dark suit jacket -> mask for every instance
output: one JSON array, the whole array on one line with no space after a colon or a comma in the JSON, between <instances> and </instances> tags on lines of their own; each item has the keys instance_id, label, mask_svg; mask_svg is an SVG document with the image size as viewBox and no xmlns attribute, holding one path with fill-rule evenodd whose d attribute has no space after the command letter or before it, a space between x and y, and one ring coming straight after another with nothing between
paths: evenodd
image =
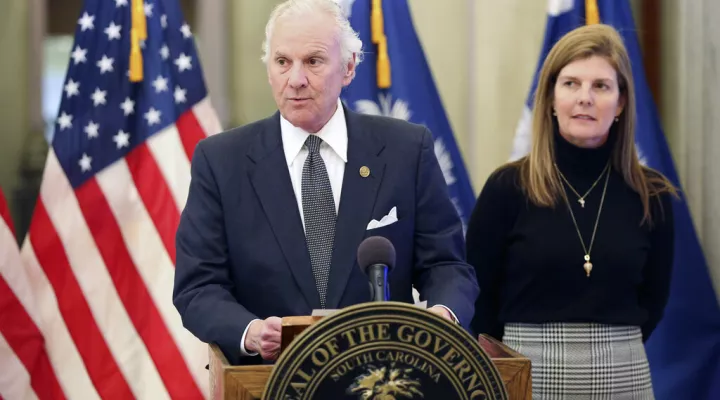
<instances>
[{"instance_id":1,"label":"dark suit jacket","mask_svg":"<svg viewBox=\"0 0 720 400\"><path fill-rule=\"evenodd\" d=\"M308 315L320 306L301 220L282 146L279 117L278 112L272 117L204 139L196 147L192 161L192 178L186 206L182 214L176 238L177 262L173 298L185 327L205 343L217 343L232 364L259 362L239 354L241 336L251 319L273 316ZM370 300L368 280L356 263L357 248L364 238L376 235L386 236L394 245L398 256L390 277L391 301L412 302L413 283L429 305L441 304L451 308L466 329L471 321L478 290L474 271L465 261L464 239L461 222L447 192L447 187L435 156L431 134L426 128L395 119L358 114L345 109L348 132L348 161L345 167L327 295L327 309L337 309ZM368 231L367 226L372 219L379 220L396 206L398 222ZM358 173L362 166L370 167L370 177L364 178Z\"/></svg>"}]
</instances>

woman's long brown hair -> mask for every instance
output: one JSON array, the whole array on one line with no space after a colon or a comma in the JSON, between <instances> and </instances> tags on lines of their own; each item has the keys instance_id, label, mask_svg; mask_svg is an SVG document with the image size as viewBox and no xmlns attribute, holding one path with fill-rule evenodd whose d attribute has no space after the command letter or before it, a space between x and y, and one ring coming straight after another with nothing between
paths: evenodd
<instances>
[{"instance_id":1,"label":"woman's long brown hair","mask_svg":"<svg viewBox=\"0 0 720 400\"><path fill-rule=\"evenodd\" d=\"M563 186L554 168L554 144L553 109L554 87L560 71L571 62L596 56L603 57L616 70L620 93L625 101L625 106L613 128L617 136L611 154L613 169L621 173L626 183L640 196L644 212L642 221L652 224L650 197L666 192L676 195L676 189L661 173L640 165L635 144L635 130L636 118L634 85L629 57L621 37L613 27L601 24L581 26L568 33L555 44L544 61L538 80L532 116L532 146L528 156L516 162L520 168L520 185L531 201L538 206L554 206L562 197Z\"/></svg>"}]
</instances>

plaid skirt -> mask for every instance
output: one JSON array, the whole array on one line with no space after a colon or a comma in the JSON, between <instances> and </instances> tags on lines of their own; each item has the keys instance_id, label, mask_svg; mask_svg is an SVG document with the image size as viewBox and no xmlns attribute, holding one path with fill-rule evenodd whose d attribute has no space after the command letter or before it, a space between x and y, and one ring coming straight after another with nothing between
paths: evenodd
<instances>
[{"instance_id":1,"label":"plaid skirt","mask_svg":"<svg viewBox=\"0 0 720 400\"><path fill-rule=\"evenodd\" d=\"M644 347L640 328L628 326L614 326L586 323L553 323L539 324L511 323L505 325L504 343L531 360L533 399L552 399L563 400L578 399L599 400L603 399L624 400L649 400L654 399L648 362Z\"/></svg>"}]
</instances>

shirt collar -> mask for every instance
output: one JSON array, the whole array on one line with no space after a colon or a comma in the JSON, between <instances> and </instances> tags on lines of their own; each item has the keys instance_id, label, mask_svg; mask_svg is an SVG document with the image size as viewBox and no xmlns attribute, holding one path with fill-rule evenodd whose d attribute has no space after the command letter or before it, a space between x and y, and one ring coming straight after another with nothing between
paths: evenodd
<instances>
[{"instance_id":1,"label":"shirt collar","mask_svg":"<svg viewBox=\"0 0 720 400\"><path fill-rule=\"evenodd\" d=\"M341 101L338 99L336 111L327 123L316 134L345 162L347 162L347 152L348 142L347 127L344 112ZM293 125L281 115L280 117L281 133L285 157L289 167L302 148L307 138L311 134L304 130Z\"/></svg>"}]
</instances>

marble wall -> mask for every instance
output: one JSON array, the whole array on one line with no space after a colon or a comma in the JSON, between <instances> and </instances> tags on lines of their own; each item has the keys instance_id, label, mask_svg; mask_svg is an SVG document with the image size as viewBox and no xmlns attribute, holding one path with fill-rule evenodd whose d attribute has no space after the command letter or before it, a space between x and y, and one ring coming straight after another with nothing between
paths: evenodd
<instances>
[{"instance_id":1,"label":"marble wall","mask_svg":"<svg viewBox=\"0 0 720 400\"><path fill-rule=\"evenodd\" d=\"M8 197L18 183L18 174L23 146L30 128L29 121L29 110L27 62L29 9L27 1L0 0L0 7L3 11L0 15L0 69L0 128L0 186Z\"/></svg>"},{"instance_id":2,"label":"marble wall","mask_svg":"<svg viewBox=\"0 0 720 400\"><path fill-rule=\"evenodd\" d=\"M720 294L720 111L720 31L720 27L717 23L717 18L720 14L720 2L709 0L684 1L664 0L662 4L663 22L663 49L662 62L663 102L661 106L661 113L681 181L693 215L693 219L713 275L716 291Z\"/></svg>"}]
</instances>

